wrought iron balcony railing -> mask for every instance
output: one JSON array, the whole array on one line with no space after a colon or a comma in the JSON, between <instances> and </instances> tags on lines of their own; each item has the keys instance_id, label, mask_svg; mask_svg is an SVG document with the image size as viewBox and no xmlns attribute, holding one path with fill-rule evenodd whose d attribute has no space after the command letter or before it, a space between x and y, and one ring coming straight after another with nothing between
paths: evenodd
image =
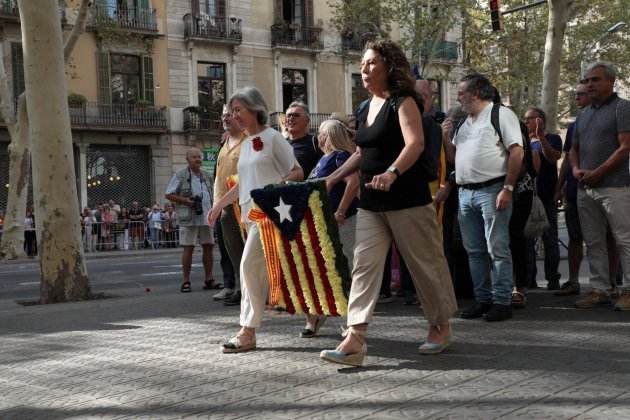
<instances>
[{"instance_id":1,"label":"wrought iron balcony railing","mask_svg":"<svg viewBox=\"0 0 630 420\"><path fill-rule=\"evenodd\" d=\"M439 41L436 45L432 55L432 60L443 61L457 61L459 57L459 45L457 42L449 41ZM422 56L426 57L428 55L425 51Z\"/></svg>"},{"instance_id":2,"label":"wrought iron balcony railing","mask_svg":"<svg viewBox=\"0 0 630 420\"><path fill-rule=\"evenodd\" d=\"M329 119L331 115L330 113L309 113L309 133L317 133L322 122ZM272 112L269 117L269 126L279 131L281 130L281 125L284 125L285 119L285 112ZM347 118L351 119L354 117L350 114Z\"/></svg>"},{"instance_id":3,"label":"wrought iron balcony railing","mask_svg":"<svg viewBox=\"0 0 630 420\"><path fill-rule=\"evenodd\" d=\"M316 27L308 27L290 24L276 24L271 26L271 42L273 47L287 47L303 49L319 50L323 50L323 43L321 37L322 28Z\"/></svg>"},{"instance_id":4,"label":"wrought iron balcony railing","mask_svg":"<svg viewBox=\"0 0 630 420\"><path fill-rule=\"evenodd\" d=\"M125 7L118 5L106 6L96 4L94 12L93 23L96 28L107 26L112 26L116 28L134 31L151 32L158 32L156 13L155 9L129 7Z\"/></svg>"},{"instance_id":5,"label":"wrought iron balcony railing","mask_svg":"<svg viewBox=\"0 0 630 420\"><path fill-rule=\"evenodd\" d=\"M233 43L241 43L242 39L242 22L241 18L220 16L198 15L186 14L184 17L184 35L186 39L193 39L214 40Z\"/></svg>"},{"instance_id":6,"label":"wrought iron balcony railing","mask_svg":"<svg viewBox=\"0 0 630 420\"><path fill-rule=\"evenodd\" d=\"M69 108L71 123L73 128L136 130L166 131L167 127L166 107L160 107L138 104L99 104L90 102L79 105L70 105Z\"/></svg>"},{"instance_id":7,"label":"wrought iron balcony railing","mask_svg":"<svg viewBox=\"0 0 630 420\"><path fill-rule=\"evenodd\" d=\"M361 52L369 38L369 37L365 36L361 36L353 32L349 32L341 35L342 47L343 51Z\"/></svg>"},{"instance_id":8,"label":"wrought iron balcony railing","mask_svg":"<svg viewBox=\"0 0 630 420\"><path fill-rule=\"evenodd\" d=\"M183 109L183 127L184 131L222 131L223 129L221 115L217 113L211 112L210 113L200 112L196 110L188 109Z\"/></svg>"},{"instance_id":9,"label":"wrought iron balcony railing","mask_svg":"<svg viewBox=\"0 0 630 420\"><path fill-rule=\"evenodd\" d=\"M19 12L17 2L17 0L0 0L0 19L19 20Z\"/></svg>"}]
</instances>

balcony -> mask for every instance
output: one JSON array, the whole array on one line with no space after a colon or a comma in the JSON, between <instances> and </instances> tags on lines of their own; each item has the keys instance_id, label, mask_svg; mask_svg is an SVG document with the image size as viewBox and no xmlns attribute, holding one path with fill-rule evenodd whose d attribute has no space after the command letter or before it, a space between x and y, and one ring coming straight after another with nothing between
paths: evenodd
<instances>
[{"instance_id":1,"label":"balcony","mask_svg":"<svg viewBox=\"0 0 630 420\"><path fill-rule=\"evenodd\" d=\"M349 32L345 33L342 33L341 37L342 47L342 51L350 53L358 53L362 52L364 46L367 41L367 39L353 32Z\"/></svg>"},{"instance_id":2,"label":"balcony","mask_svg":"<svg viewBox=\"0 0 630 420\"><path fill-rule=\"evenodd\" d=\"M316 27L309 27L291 24L275 24L271 26L271 41L272 47L298 50L319 51L323 50L323 44L321 37L322 28Z\"/></svg>"},{"instance_id":3,"label":"balcony","mask_svg":"<svg viewBox=\"0 0 630 420\"><path fill-rule=\"evenodd\" d=\"M100 104L87 102L81 105L73 105L69 106L69 110L72 127L74 129L83 129L113 131L154 132L165 132L167 129L166 107L160 107L138 104Z\"/></svg>"},{"instance_id":4,"label":"balcony","mask_svg":"<svg viewBox=\"0 0 630 420\"><path fill-rule=\"evenodd\" d=\"M0 21L8 21L15 22L19 21L19 8L18 10L17 0L0 0Z\"/></svg>"},{"instance_id":5,"label":"balcony","mask_svg":"<svg viewBox=\"0 0 630 420\"><path fill-rule=\"evenodd\" d=\"M223 131L221 116L219 113L200 113L195 106L183 109L183 127L184 131L189 132L214 131Z\"/></svg>"},{"instance_id":6,"label":"balcony","mask_svg":"<svg viewBox=\"0 0 630 420\"><path fill-rule=\"evenodd\" d=\"M329 113L310 113L309 116L310 121L309 126L309 133L317 133L322 122L323 122L329 119L331 114ZM269 126L281 132L280 124L284 125L285 117L285 112L274 112L269 115ZM351 120L354 118L351 114L347 116Z\"/></svg>"},{"instance_id":7,"label":"balcony","mask_svg":"<svg viewBox=\"0 0 630 420\"><path fill-rule=\"evenodd\" d=\"M98 31L102 31L108 27L116 29L149 34L154 34L158 32L157 21L155 9L151 9L103 5L96 4L93 17L93 27Z\"/></svg>"},{"instance_id":8,"label":"balcony","mask_svg":"<svg viewBox=\"0 0 630 420\"><path fill-rule=\"evenodd\" d=\"M191 14L184 15L184 36L186 40L209 41L230 44L240 44L242 41L242 31L241 27L242 23L241 19L234 17L213 16L205 15L196 16Z\"/></svg>"},{"instance_id":9,"label":"balcony","mask_svg":"<svg viewBox=\"0 0 630 420\"><path fill-rule=\"evenodd\" d=\"M439 41L435 46L433 53L432 60L444 62L444 61L449 62L457 61L459 58L459 45L457 42L449 41ZM426 57L427 53L423 53L423 56Z\"/></svg>"}]
</instances>

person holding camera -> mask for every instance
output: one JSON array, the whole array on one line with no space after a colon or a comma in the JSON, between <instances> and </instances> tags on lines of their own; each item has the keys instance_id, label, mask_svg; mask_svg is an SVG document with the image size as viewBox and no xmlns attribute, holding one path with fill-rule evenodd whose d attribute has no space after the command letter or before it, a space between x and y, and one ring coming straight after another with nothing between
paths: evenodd
<instances>
[{"instance_id":1,"label":"person holding camera","mask_svg":"<svg viewBox=\"0 0 630 420\"><path fill-rule=\"evenodd\" d=\"M176 213L180 228L180 243L183 248L182 260L183 280L180 291L186 293L191 291L190 275L194 248L197 241L203 248L202 258L205 274L203 290L218 289L222 287L213 280L212 274L213 262L212 255L213 235L212 230L205 221L205 215L211 207L211 203L213 179L210 173L201 169L202 157L200 149L191 147L186 154L187 167L176 172L167 186L165 197L175 204Z\"/></svg>"}]
</instances>

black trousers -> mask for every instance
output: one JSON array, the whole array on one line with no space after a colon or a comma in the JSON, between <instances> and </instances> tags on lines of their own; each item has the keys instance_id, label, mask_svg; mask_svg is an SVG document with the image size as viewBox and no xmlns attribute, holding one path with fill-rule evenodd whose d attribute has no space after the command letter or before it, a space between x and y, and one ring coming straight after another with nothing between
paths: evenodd
<instances>
[{"instance_id":1,"label":"black trousers","mask_svg":"<svg viewBox=\"0 0 630 420\"><path fill-rule=\"evenodd\" d=\"M529 287L531 272L535 268L531 266L529 255L530 250L533 246L534 239L526 239L524 235L524 229L531 210L533 197L533 191L524 191L514 195L513 208L509 227L510 239L510 246L512 257L513 267L514 285L518 288L525 288Z\"/></svg>"}]
</instances>

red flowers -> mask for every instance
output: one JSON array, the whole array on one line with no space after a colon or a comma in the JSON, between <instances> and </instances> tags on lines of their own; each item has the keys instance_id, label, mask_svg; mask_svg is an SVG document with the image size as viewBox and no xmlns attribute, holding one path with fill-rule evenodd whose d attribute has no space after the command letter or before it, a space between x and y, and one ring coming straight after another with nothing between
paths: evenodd
<instances>
[{"instance_id":1,"label":"red flowers","mask_svg":"<svg viewBox=\"0 0 630 420\"><path fill-rule=\"evenodd\" d=\"M256 151L260 151L263 149L264 145L264 144L261 138L259 137L255 137L252 141L253 149Z\"/></svg>"}]
</instances>

